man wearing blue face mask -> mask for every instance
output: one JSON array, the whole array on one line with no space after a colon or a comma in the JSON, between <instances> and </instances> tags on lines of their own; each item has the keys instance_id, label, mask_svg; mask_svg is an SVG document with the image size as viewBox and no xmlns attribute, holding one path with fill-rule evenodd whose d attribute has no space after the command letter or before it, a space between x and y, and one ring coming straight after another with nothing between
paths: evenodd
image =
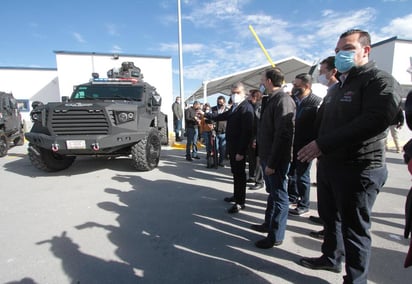
<instances>
[{"instance_id":1,"label":"man wearing blue face mask","mask_svg":"<svg viewBox=\"0 0 412 284\"><path fill-rule=\"evenodd\" d=\"M298 159L304 162L318 158L317 179L318 201L318 212L324 223L324 240L322 246L322 255L317 258L303 258L299 261L304 267L340 272L343 259L346 261L344 283L367 283L367 279L371 247L371 236L369 230L371 226L371 211L377 195L387 179L387 171L385 163L385 142L387 135L387 129L397 114L400 104L402 91L398 82L389 74L376 68L375 63L368 60L371 49L370 33L357 29L347 31L340 36L336 48L335 66L340 73L340 85L330 89L322 104L319 120L318 138L308 144L298 152Z\"/></svg>"}]
</instances>

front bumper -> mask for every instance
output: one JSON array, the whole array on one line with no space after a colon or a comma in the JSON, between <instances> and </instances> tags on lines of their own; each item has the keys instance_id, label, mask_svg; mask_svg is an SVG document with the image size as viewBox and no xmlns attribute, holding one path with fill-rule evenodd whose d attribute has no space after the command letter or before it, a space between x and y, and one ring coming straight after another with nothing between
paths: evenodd
<instances>
[{"instance_id":1,"label":"front bumper","mask_svg":"<svg viewBox=\"0 0 412 284\"><path fill-rule=\"evenodd\" d=\"M144 138L144 133L132 132L134 133L123 133L116 135L97 135L67 136L52 136L40 133L34 133L30 132L25 134L26 139L30 142L31 145L50 150L56 153L64 155L88 155L111 154L123 148L127 148Z\"/></svg>"}]
</instances>

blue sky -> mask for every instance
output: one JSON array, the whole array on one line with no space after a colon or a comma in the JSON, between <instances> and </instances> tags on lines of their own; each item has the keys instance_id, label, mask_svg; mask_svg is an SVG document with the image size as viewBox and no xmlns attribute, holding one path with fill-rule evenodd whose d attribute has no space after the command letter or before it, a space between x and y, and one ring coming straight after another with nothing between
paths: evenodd
<instances>
[{"instance_id":1,"label":"blue sky","mask_svg":"<svg viewBox=\"0 0 412 284\"><path fill-rule=\"evenodd\" d=\"M332 54L338 37L344 31L350 28L361 28L370 32L374 43L394 36L404 39L412 39L412 0L348 0L344 1L330 0L299 0L293 1L261 0L181 0L184 77L185 98L201 86L203 81L269 63L247 27L251 24L274 61L292 56L296 56L311 63ZM86 52L123 53L127 54L171 56L173 60L173 80L174 94L179 95L179 80L177 5L177 0L134 0L112 1L102 0L96 1L16 0L10 1L2 0L0 15L2 22L0 52L0 66L15 67L56 67L54 51L58 50Z\"/></svg>"}]
</instances>

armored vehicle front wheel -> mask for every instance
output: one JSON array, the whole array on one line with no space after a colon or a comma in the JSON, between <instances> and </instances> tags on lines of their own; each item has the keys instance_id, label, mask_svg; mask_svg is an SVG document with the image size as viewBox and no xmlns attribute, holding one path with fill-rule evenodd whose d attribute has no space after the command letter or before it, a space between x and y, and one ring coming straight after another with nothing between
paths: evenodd
<instances>
[{"instance_id":1,"label":"armored vehicle front wheel","mask_svg":"<svg viewBox=\"0 0 412 284\"><path fill-rule=\"evenodd\" d=\"M3 157L7 155L8 149L8 143L7 138L3 131L1 131L0 134L0 157Z\"/></svg>"},{"instance_id":2,"label":"armored vehicle front wheel","mask_svg":"<svg viewBox=\"0 0 412 284\"><path fill-rule=\"evenodd\" d=\"M133 165L136 169L142 171L146 171L154 169L158 165L160 157L161 145L160 137L159 133L156 129L152 129L149 133L147 137L141 140L135 144L131 147L131 153L132 157Z\"/></svg>"},{"instance_id":3,"label":"armored vehicle front wheel","mask_svg":"<svg viewBox=\"0 0 412 284\"><path fill-rule=\"evenodd\" d=\"M76 157L61 155L53 152L53 151L41 148L29 144L29 149L28 151L30 160L33 165L34 166L39 169L48 172L53 172L62 170L67 168L72 165Z\"/></svg>"},{"instance_id":4,"label":"armored vehicle front wheel","mask_svg":"<svg viewBox=\"0 0 412 284\"><path fill-rule=\"evenodd\" d=\"M161 143L163 145L167 145L169 144L168 129L167 124L164 128L163 126L159 131L160 131Z\"/></svg>"},{"instance_id":5,"label":"armored vehicle front wheel","mask_svg":"<svg viewBox=\"0 0 412 284\"><path fill-rule=\"evenodd\" d=\"M15 138L13 142L15 146L20 146L24 145L24 132L21 132L19 136L20 137Z\"/></svg>"}]
</instances>

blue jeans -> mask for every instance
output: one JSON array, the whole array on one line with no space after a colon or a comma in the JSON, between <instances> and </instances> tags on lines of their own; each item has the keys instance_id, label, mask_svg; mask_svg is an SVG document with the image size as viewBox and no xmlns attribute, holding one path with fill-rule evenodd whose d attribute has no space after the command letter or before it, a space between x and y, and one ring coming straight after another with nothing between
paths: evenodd
<instances>
[{"instance_id":1,"label":"blue jeans","mask_svg":"<svg viewBox=\"0 0 412 284\"><path fill-rule=\"evenodd\" d=\"M289 183L288 188L289 200L293 200L297 201L297 207L303 209L309 209L310 201L310 171L312 162L306 163L308 162L303 163L296 159L295 159L291 165L289 173Z\"/></svg>"},{"instance_id":2,"label":"blue jeans","mask_svg":"<svg viewBox=\"0 0 412 284\"><path fill-rule=\"evenodd\" d=\"M225 133L220 133L222 134L217 134L216 138L217 144L217 148L219 155L219 164L223 163L224 160L226 155L226 138Z\"/></svg>"},{"instance_id":3,"label":"blue jeans","mask_svg":"<svg viewBox=\"0 0 412 284\"><path fill-rule=\"evenodd\" d=\"M318 164L317 177L318 210L320 218L324 221L324 240L322 246L322 253L334 264L341 263L345 257L346 270L345 283L367 283L367 279L371 249L371 236L369 231L371 226L371 211L377 195L387 179L388 172L385 166L378 168L366 170L352 165L346 165L342 162L330 161L320 158Z\"/></svg>"},{"instance_id":4,"label":"blue jeans","mask_svg":"<svg viewBox=\"0 0 412 284\"><path fill-rule=\"evenodd\" d=\"M187 128L186 131L187 135L186 150L186 157L191 157L191 149L192 151L192 157L197 157L197 148L198 132L198 128Z\"/></svg>"},{"instance_id":5,"label":"blue jeans","mask_svg":"<svg viewBox=\"0 0 412 284\"><path fill-rule=\"evenodd\" d=\"M174 120L174 126L175 138L181 138L180 136L180 132L182 128L182 120Z\"/></svg>"},{"instance_id":6,"label":"blue jeans","mask_svg":"<svg viewBox=\"0 0 412 284\"><path fill-rule=\"evenodd\" d=\"M276 242L285 240L284 239L287 222L288 213L289 205L287 187L287 175L289 168L289 163L283 168L277 169L273 175L268 176L264 173L264 178L266 185L266 189L269 194L267 201L267 205L265 213L265 224L267 224L269 228L269 233L268 237ZM262 160L261 164L263 171L266 167L266 161Z\"/></svg>"},{"instance_id":7,"label":"blue jeans","mask_svg":"<svg viewBox=\"0 0 412 284\"><path fill-rule=\"evenodd\" d=\"M211 153L211 145L210 141L212 132L210 131L203 131L205 132L201 132L203 133L201 134L204 141L204 145L206 146L206 151L208 155Z\"/></svg>"}]
</instances>

